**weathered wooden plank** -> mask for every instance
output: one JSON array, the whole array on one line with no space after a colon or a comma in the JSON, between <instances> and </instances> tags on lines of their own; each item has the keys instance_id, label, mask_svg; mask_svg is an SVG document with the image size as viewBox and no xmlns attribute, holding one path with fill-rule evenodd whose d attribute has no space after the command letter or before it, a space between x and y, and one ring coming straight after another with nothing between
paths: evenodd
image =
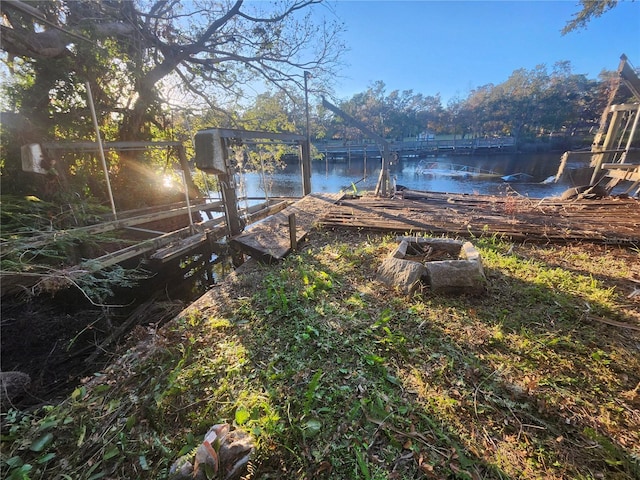
<instances>
[{"instance_id":1,"label":"weathered wooden plank","mask_svg":"<svg viewBox=\"0 0 640 480\"><path fill-rule=\"evenodd\" d=\"M263 260L281 260L291 251L291 238L289 234L289 215L295 214L296 220L296 226L295 239L297 244L301 241L319 218L327 212L345 194L309 194L297 202L281 211L249 226L243 233L232 238L231 244L248 254Z\"/></svg>"},{"instance_id":2,"label":"weathered wooden plank","mask_svg":"<svg viewBox=\"0 0 640 480\"><path fill-rule=\"evenodd\" d=\"M30 248L34 248L49 243L55 238L59 238L69 233L96 234L103 233L126 228L159 220L164 220L189 213L188 207L184 207L170 208L163 211L149 213L121 219L114 221L109 221L98 224L66 230L61 230L50 233L34 236L29 243ZM191 210L195 213L200 210L205 210L217 208L218 202L207 204L204 203L192 205Z\"/></svg>"},{"instance_id":3,"label":"weathered wooden plank","mask_svg":"<svg viewBox=\"0 0 640 480\"><path fill-rule=\"evenodd\" d=\"M150 258L153 260L157 260L163 263L165 263L178 257L194 249L207 242L207 232L202 232L183 239L178 243L156 251Z\"/></svg>"},{"instance_id":4,"label":"weathered wooden plank","mask_svg":"<svg viewBox=\"0 0 640 480\"><path fill-rule=\"evenodd\" d=\"M602 169L617 169L626 170L640 168L640 164L626 163L622 163L616 162L618 163L603 163L601 166Z\"/></svg>"},{"instance_id":5,"label":"weathered wooden plank","mask_svg":"<svg viewBox=\"0 0 640 480\"><path fill-rule=\"evenodd\" d=\"M614 178L614 179L631 181L635 182L640 180L640 169L634 170L624 170L616 168L617 169L609 169L607 172L607 177Z\"/></svg>"}]
</instances>

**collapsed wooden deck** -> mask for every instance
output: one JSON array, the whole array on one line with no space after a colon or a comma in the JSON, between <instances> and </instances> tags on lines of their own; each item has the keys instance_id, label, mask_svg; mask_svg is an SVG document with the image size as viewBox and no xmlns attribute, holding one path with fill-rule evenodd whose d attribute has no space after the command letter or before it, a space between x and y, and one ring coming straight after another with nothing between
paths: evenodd
<instances>
[{"instance_id":1,"label":"collapsed wooden deck","mask_svg":"<svg viewBox=\"0 0 640 480\"><path fill-rule=\"evenodd\" d=\"M320 217L326 214L333 208L335 203L344 197L344 193L330 194L317 193L308 195L281 211L261 221L248 226L243 233L231 239L231 244L240 250L254 257L264 261L281 260L292 250L292 242L300 242L316 223ZM293 224L289 223L292 215L295 220ZM295 234L290 231L291 224L295 230Z\"/></svg>"},{"instance_id":2,"label":"collapsed wooden deck","mask_svg":"<svg viewBox=\"0 0 640 480\"><path fill-rule=\"evenodd\" d=\"M371 196L346 198L344 193L308 195L294 203L281 201L267 207L263 205L252 207L246 217L250 225L240 234L231 239L231 245L243 252L262 261L280 260L292 251L292 244L300 242L313 227L353 229L413 234L420 233L466 237L497 234L518 241L561 243L577 241L636 246L640 245L640 200L631 198L611 198L596 200L563 201L555 198L536 199L508 196L487 196L422 192L419 198L383 198ZM59 272L71 276L75 273L93 271L139 256L161 263L174 259L213 239L228 235L223 216L167 232L157 231L149 221L184 215L186 211L182 205L159 213L144 214L77 229L89 234L113 230L127 231L144 236L129 246ZM28 288L41 280L43 275L1 272L0 296L18 289ZM44 245L49 239L43 236L31 239L34 246ZM214 210L218 205L196 205L194 211Z\"/></svg>"},{"instance_id":3,"label":"collapsed wooden deck","mask_svg":"<svg viewBox=\"0 0 640 480\"><path fill-rule=\"evenodd\" d=\"M134 211L120 212L116 221L111 218L97 224L52 232L32 237L20 247L25 251L36 251L61 238L79 238L109 232L113 239L109 242L100 244L108 253L89 259L84 259L77 265L70 258L67 265L55 270L19 272L0 271L0 297L30 289L46 278L53 277L72 279L88 273L92 273L134 259L142 260L150 266L157 267L219 240L228 235L228 229L222 214L223 204L219 201L210 202L198 201L189 206L182 202ZM279 199L252 206L240 212L248 223L262 219L279 211L292 203L291 199ZM1 247L6 248L7 244L3 243ZM200 217L208 219L198 221Z\"/></svg>"},{"instance_id":4,"label":"collapsed wooden deck","mask_svg":"<svg viewBox=\"0 0 640 480\"><path fill-rule=\"evenodd\" d=\"M563 243L577 241L624 245L640 245L640 201L630 198L618 198L564 201L555 198L533 199L525 197L472 195L420 192L419 198L383 198L371 196L348 198L343 194L311 194L278 213L250 226L241 234L232 239L232 245L247 254L264 261L280 260L292 251L289 217L295 215L295 240L300 242L314 226L326 228L340 228L399 233L419 233L465 237L497 234L518 241Z\"/></svg>"},{"instance_id":5,"label":"collapsed wooden deck","mask_svg":"<svg viewBox=\"0 0 640 480\"><path fill-rule=\"evenodd\" d=\"M371 197L341 200L318 221L319 225L328 228L349 228L380 231L457 235L464 237L497 234L519 241L558 242L584 241L611 244L640 245L640 201L633 199L614 198L597 200L563 201L556 199L531 199L523 197L499 196L484 196L425 192L422 199L406 199L400 198L386 199Z\"/></svg>"}]
</instances>

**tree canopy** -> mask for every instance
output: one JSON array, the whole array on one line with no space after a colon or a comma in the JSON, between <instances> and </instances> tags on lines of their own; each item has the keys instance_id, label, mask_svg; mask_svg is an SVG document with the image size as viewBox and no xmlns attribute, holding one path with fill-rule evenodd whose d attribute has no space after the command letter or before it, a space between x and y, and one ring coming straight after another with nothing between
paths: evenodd
<instances>
[{"instance_id":1,"label":"tree canopy","mask_svg":"<svg viewBox=\"0 0 640 480\"><path fill-rule=\"evenodd\" d=\"M320 85L330 86L343 49L340 37L343 25L322 15L313 15L323 0L289 0L269 2L245 2L241 0L61 0L25 2L9 0L1 2L3 59L12 76L3 87L8 108L26 119L15 140L18 147L12 158L19 163L19 145L55 139L93 139L93 130L88 110L86 84L90 84L104 140L163 140L175 132L169 126L168 116L179 115L180 110L230 112L238 101L267 86L285 92L302 91L305 71L311 71ZM113 174L127 180L126 167L134 163L135 154L122 153L111 162ZM114 161L122 166L114 169ZM124 184L123 188L136 187Z\"/></svg>"},{"instance_id":2,"label":"tree canopy","mask_svg":"<svg viewBox=\"0 0 640 480\"><path fill-rule=\"evenodd\" d=\"M212 108L219 108L220 102L242 96L244 88L260 82L283 89L301 88L304 70L313 71L314 76L328 81L339 62L341 25L313 18L309 11L322 0L295 0L273 3L253 2L247 7L243 1L113 0L99 2L58 0L33 2L28 5L18 0L2 2L2 13L4 18L2 47L15 72L25 76L34 75L32 91L42 85L54 100L66 102L72 92L82 95L82 82L90 81L104 112L119 114L118 138L122 140L145 137L159 102L186 95L192 104L196 99Z\"/></svg>"},{"instance_id":3,"label":"tree canopy","mask_svg":"<svg viewBox=\"0 0 640 480\"><path fill-rule=\"evenodd\" d=\"M443 109L439 95L431 96L416 93L412 90L401 91L397 90L387 93L385 83L379 80L373 83L366 91L356 94L351 98L341 103L340 107L349 114L366 124L374 131L378 132L382 136L390 138L398 138L416 136L431 127L436 128L443 114ZM344 123L341 119L334 118L334 127L336 133L346 139L362 139L362 134L359 130Z\"/></svg>"}]
</instances>

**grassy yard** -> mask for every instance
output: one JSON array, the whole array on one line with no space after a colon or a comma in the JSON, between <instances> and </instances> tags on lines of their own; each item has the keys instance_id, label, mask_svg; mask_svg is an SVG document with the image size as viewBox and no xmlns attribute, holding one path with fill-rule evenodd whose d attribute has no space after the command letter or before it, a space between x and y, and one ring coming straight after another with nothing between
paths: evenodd
<instances>
[{"instance_id":1,"label":"grassy yard","mask_svg":"<svg viewBox=\"0 0 640 480\"><path fill-rule=\"evenodd\" d=\"M375 281L378 264L396 247L395 237L376 234L314 231L299 252L277 265L252 267L222 283L159 331L140 328L110 368L85 382L63 403L28 415L11 410L3 415L2 478L48 479L167 478L171 463L194 448L212 424L226 422L253 435L256 448L245 478L266 479L640 479L640 295L632 295L640 280L640 250L590 245L516 245L491 237L475 239L487 274L487 291L482 296L435 296L426 291L405 297Z\"/></svg>"}]
</instances>

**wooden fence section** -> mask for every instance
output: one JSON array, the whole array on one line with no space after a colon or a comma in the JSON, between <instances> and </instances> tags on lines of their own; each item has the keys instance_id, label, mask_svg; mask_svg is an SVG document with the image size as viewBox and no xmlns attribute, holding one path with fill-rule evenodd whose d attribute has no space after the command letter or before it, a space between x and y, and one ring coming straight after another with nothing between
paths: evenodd
<instances>
[{"instance_id":1,"label":"wooden fence section","mask_svg":"<svg viewBox=\"0 0 640 480\"><path fill-rule=\"evenodd\" d=\"M330 209L334 208L334 204L345 195L339 192L338 194L310 194L278 213L247 227L244 232L231 239L231 244L242 251L258 259L269 261L283 259L291 250L291 243L301 241L316 223L321 216L327 213ZM294 223L295 237L290 231L290 221L292 214L295 219Z\"/></svg>"},{"instance_id":2,"label":"wooden fence section","mask_svg":"<svg viewBox=\"0 0 640 480\"><path fill-rule=\"evenodd\" d=\"M329 212L321 218L319 224L325 227L343 227L384 231L458 235L465 237L492 234L504 235L518 241L554 242L587 241L601 243L635 245L640 244L640 202L633 199L617 199L566 201L551 199L532 199L516 197L505 197L428 193L420 200L396 199L384 199L369 197L341 201Z\"/></svg>"}]
</instances>

